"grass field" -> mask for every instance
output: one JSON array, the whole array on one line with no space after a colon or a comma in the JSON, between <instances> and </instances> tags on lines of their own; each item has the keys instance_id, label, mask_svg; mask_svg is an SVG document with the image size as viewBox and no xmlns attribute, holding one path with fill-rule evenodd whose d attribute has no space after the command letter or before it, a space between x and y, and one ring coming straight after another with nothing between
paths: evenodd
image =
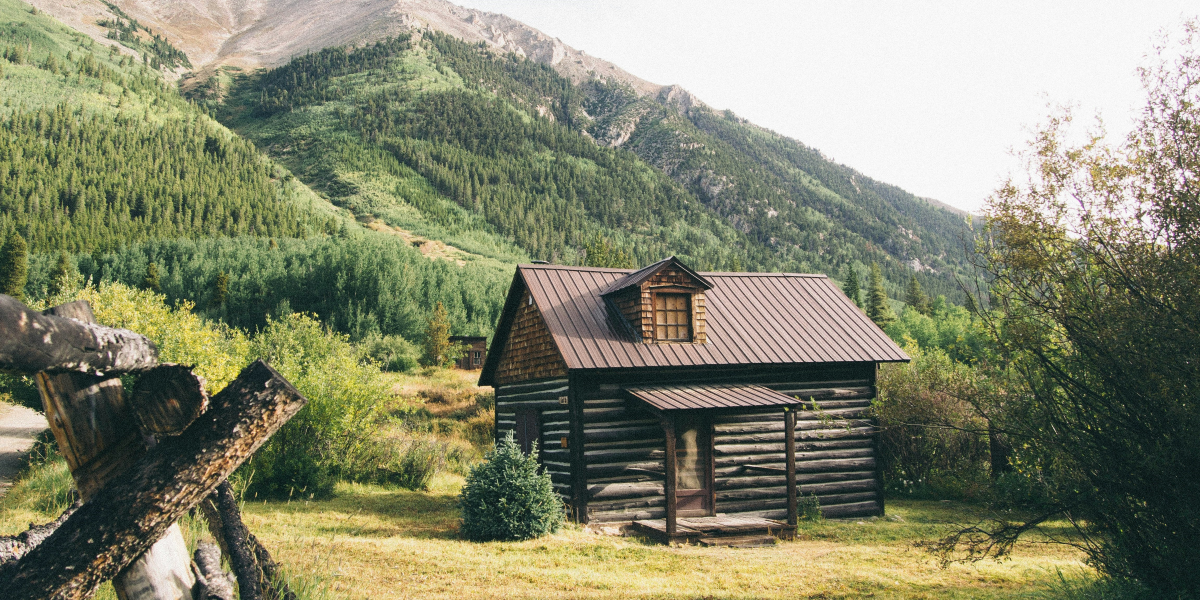
<instances>
[{"instance_id":1,"label":"grass field","mask_svg":"<svg viewBox=\"0 0 1200 600\"><path fill-rule=\"evenodd\" d=\"M953 524L981 516L973 506L933 501L892 501L886 518L854 521L831 521L805 526L797 540L762 549L707 548L692 546L664 547L640 539L598 535L574 526L548 538L518 543L473 543L458 539L455 500L462 478L442 474L427 493L357 485L342 485L334 499L323 502L262 503L245 505L247 525L292 569L324 582L333 597L382 599L417 598L1010 598L1045 597L1046 588L1058 581L1058 571L1075 577L1086 572L1079 553L1060 546L1026 544L1008 560L944 567L912 543L947 531Z\"/></svg>"}]
</instances>

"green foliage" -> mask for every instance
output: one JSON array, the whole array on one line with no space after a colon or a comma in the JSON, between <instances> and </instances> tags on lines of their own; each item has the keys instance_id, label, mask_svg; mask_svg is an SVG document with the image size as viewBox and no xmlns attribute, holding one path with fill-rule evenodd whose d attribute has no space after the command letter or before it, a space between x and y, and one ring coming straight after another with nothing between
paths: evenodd
<instances>
[{"instance_id":1,"label":"green foliage","mask_svg":"<svg viewBox=\"0 0 1200 600\"><path fill-rule=\"evenodd\" d=\"M142 54L144 64L148 65L155 69L172 69L182 66L190 68L191 64L185 53L172 46L169 42L126 14L112 2L104 2L116 18L100 20L96 24L108 30L107 38L118 41L123 45ZM145 32L145 36L139 35L139 31Z\"/></svg>"},{"instance_id":2,"label":"green foliage","mask_svg":"<svg viewBox=\"0 0 1200 600\"><path fill-rule=\"evenodd\" d=\"M880 430L879 436L881 468L888 490L904 494L942 498L986 498L989 480L990 458L987 421L981 396L987 392L979 383L983 375L970 367L954 361L943 351L937 348L924 349L911 344L904 349L912 358L911 363L883 365L878 376L879 395L873 406Z\"/></svg>"},{"instance_id":3,"label":"green foliage","mask_svg":"<svg viewBox=\"0 0 1200 600\"><path fill-rule=\"evenodd\" d=\"M50 274L49 283L47 290L48 296L56 296L67 292L73 290L79 286L78 275L72 260L66 252L60 252L58 260Z\"/></svg>"},{"instance_id":4,"label":"green foliage","mask_svg":"<svg viewBox=\"0 0 1200 600\"><path fill-rule=\"evenodd\" d=\"M819 522L824 520L823 514L821 510L819 498L811 494L802 494L797 498L798 510L798 516L801 521L810 522Z\"/></svg>"},{"instance_id":5,"label":"green foliage","mask_svg":"<svg viewBox=\"0 0 1200 600\"><path fill-rule=\"evenodd\" d=\"M920 283L917 279L914 273L910 278L906 292L905 301L907 305L912 307L921 314L929 315L932 309L929 299L923 290Z\"/></svg>"},{"instance_id":6,"label":"green foliage","mask_svg":"<svg viewBox=\"0 0 1200 600\"><path fill-rule=\"evenodd\" d=\"M882 328L895 319L888 303L888 297L884 285L881 270L878 263L872 263L867 291L866 310L867 316Z\"/></svg>"},{"instance_id":7,"label":"green foliage","mask_svg":"<svg viewBox=\"0 0 1200 600\"><path fill-rule=\"evenodd\" d=\"M438 302L428 320L423 337L421 364L425 366L448 367L462 356L463 350L459 345L452 344L449 339L451 326L445 309L441 302Z\"/></svg>"},{"instance_id":8,"label":"green foliage","mask_svg":"<svg viewBox=\"0 0 1200 600\"><path fill-rule=\"evenodd\" d=\"M24 300L28 271L28 254L26 241L16 230L12 230L0 250L0 292L20 300Z\"/></svg>"},{"instance_id":9,"label":"green foliage","mask_svg":"<svg viewBox=\"0 0 1200 600\"><path fill-rule=\"evenodd\" d=\"M161 282L157 263L153 262L149 262L146 270L146 274L142 282L142 287L145 289L154 293L161 293Z\"/></svg>"},{"instance_id":10,"label":"green foliage","mask_svg":"<svg viewBox=\"0 0 1200 600\"><path fill-rule=\"evenodd\" d=\"M1084 536L1091 560L1107 575L1136 580L1160 598L1200 595L1200 504L1200 479L1190 475L1200 470L1200 344L1200 304L1195 300L1200 284L1200 216L1193 183L1200 168L1200 103L1195 102L1200 71L1200 22L1187 22L1179 48L1162 49L1156 62L1141 71L1148 99L1132 134L1115 147L1094 133L1079 138L1072 132L1070 112L1058 113L1035 135L1027 154L1030 173L1003 186L987 204L988 227L979 241L980 260L992 284L989 294L1001 356L1024 384L1006 425L1012 438L1018 472L1041 484L1048 501L1024 507L1037 518L1066 513Z\"/></svg>"},{"instance_id":11,"label":"green foliage","mask_svg":"<svg viewBox=\"0 0 1200 600\"><path fill-rule=\"evenodd\" d=\"M535 449L529 456L523 453L510 432L485 457L485 461L472 467L460 497L461 519L460 533L469 540L479 541L500 540L504 541L532 539L556 532L564 521L562 500L554 493L549 473L539 474Z\"/></svg>"},{"instance_id":12,"label":"green foliage","mask_svg":"<svg viewBox=\"0 0 1200 600\"><path fill-rule=\"evenodd\" d=\"M489 264L469 263L460 267L447 260L429 260L398 237L371 232L360 235L277 240L274 250L265 238L232 238L153 240L126 246L109 253L96 252L74 256L82 277L98 282L111 281L142 288L150 263L157 265L161 290L169 303L184 301L203 308L206 315L250 332L266 327L267 315L277 315L285 302L288 310L315 314L326 324L358 341L373 336L400 336L408 340L421 340L429 313L438 302L443 303L455 335L488 335L498 319L512 272ZM30 290L46 285L50 268L49 259L33 256ZM228 275L226 299L219 309L213 304L214 283L222 272Z\"/></svg>"},{"instance_id":13,"label":"green foliage","mask_svg":"<svg viewBox=\"0 0 1200 600\"><path fill-rule=\"evenodd\" d=\"M367 356L374 361L385 371L403 372L416 368L419 364L420 351L416 345L399 335L381 335L377 333L373 333L359 342Z\"/></svg>"},{"instance_id":14,"label":"green foliage","mask_svg":"<svg viewBox=\"0 0 1200 600\"><path fill-rule=\"evenodd\" d=\"M64 104L52 109L15 113L0 122L0 229L21 229L35 253L61 249L74 252L117 248L119 244L156 237L232 235L303 236L309 232L306 219L292 204L279 202L269 167L251 145L237 138L227 139L209 119L195 115L160 123L88 112Z\"/></svg>"},{"instance_id":15,"label":"green foliage","mask_svg":"<svg viewBox=\"0 0 1200 600\"><path fill-rule=\"evenodd\" d=\"M930 309L928 314L921 313L910 305L905 307L898 318L884 326L884 330L893 340L902 345L915 344L922 349L937 349L944 352L955 362L973 364L978 360L988 358L992 353L991 336L984 322L977 318L965 308L948 304L942 296L929 303Z\"/></svg>"},{"instance_id":16,"label":"green foliage","mask_svg":"<svg viewBox=\"0 0 1200 600\"><path fill-rule=\"evenodd\" d=\"M843 291L848 298L857 306L862 308L862 303L859 276L853 265L847 265L845 269L844 278Z\"/></svg>"},{"instance_id":17,"label":"green foliage","mask_svg":"<svg viewBox=\"0 0 1200 600\"><path fill-rule=\"evenodd\" d=\"M290 314L278 319L268 319L266 327L252 339L251 355L264 359L296 386L309 401L305 408L280 429L242 469L251 474L246 492L253 497L324 497L330 494L337 479L363 479L372 477L371 454L373 450L376 411L383 400L389 396L388 386L374 365L364 360L345 336L331 333L310 315Z\"/></svg>"},{"instance_id":18,"label":"green foliage","mask_svg":"<svg viewBox=\"0 0 1200 600\"><path fill-rule=\"evenodd\" d=\"M615 248L608 239L598 234L594 239L586 244L584 265L591 267L601 267L631 269L637 267L632 258L625 250Z\"/></svg>"}]
</instances>

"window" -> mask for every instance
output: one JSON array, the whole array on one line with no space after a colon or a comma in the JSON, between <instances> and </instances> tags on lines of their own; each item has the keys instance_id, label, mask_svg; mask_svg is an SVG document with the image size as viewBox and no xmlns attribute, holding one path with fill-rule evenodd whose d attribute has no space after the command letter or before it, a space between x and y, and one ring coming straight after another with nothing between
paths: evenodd
<instances>
[{"instance_id":1,"label":"window","mask_svg":"<svg viewBox=\"0 0 1200 600\"><path fill-rule=\"evenodd\" d=\"M660 293L654 296L654 311L655 339L666 341L691 341L690 306L690 297L686 294Z\"/></svg>"},{"instance_id":2,"label":"window","mask_svg":"<svg viewBox=\"0 0 1200 600\"><path fill-rule=\"evenodd\" d=\"M472 360L473 366L477 367L481 365L481 359L482 351L472 351Z\"/></svg>"}]
</instances>

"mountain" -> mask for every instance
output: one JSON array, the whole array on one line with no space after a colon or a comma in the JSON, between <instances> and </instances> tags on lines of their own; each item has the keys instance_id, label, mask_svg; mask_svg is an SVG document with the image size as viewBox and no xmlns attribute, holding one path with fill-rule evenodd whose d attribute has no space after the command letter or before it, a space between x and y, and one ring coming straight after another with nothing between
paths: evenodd
<instances>
[{"instance_id":1,"label":"mountain","mask_svg":"<svg viewBox=\"0 0 1200 600\"><path fill-rule=\"evenodd\" d=\"M146 229L143 256L111 259L129 265L171 259L170 253L225 252L211 245L162 244L153 239L262 236L336 240L338 261L360 235L385 241L444 268L466 269L489 288L517 262L538 259L568 263L586 262L588 247L609 249L640 264L674 253L698 268L823 272L839 277L852 265L861 275L872 262L881 264L893 298L914 274L928 291L960 300L955 278L967 273L962 241L967 217L828 160L817 150L709 106L678 86L652 84L505 16L462 8L440 0L328 2L312 0L70 0L32 0L34 5L103 45L146 66L193 102L189 109L226 127L228 145L260 153L279 181L305 191L305 208L289 218L306 223L300 233L248 228L190 230ZM303 289L257 282L244 292L252 325L285 300L296 310L313 310L344 331L411 335L438 295L425 292L401 318L381 309L392 290L354 308L289 297L276 289ZM489 332L492 306L480 299L488 292L453 284L445 297L463 332ZM181 284L174 293L203 306L208 290ZM134 279L134 267L104 267Z\"/></svg>"}]
</instances>

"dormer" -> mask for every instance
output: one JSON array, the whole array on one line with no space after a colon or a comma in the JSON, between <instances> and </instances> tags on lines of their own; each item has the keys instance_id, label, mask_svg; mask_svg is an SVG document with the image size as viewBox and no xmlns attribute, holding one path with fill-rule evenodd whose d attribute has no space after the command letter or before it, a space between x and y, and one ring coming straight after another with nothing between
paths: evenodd
<instances>
[{"instance_id":1,"label":"dormer","mask_svg":"<svg viewBox=\"0 0 1200 600\"><path fill-rule=\"evenodd\" d=\"M635 336L643 343L707 344L705 321L705 291L713 288L710 282L672 256L621 278L609 285L601 294L624 318Z\"/></svg>"}]
</instances>

